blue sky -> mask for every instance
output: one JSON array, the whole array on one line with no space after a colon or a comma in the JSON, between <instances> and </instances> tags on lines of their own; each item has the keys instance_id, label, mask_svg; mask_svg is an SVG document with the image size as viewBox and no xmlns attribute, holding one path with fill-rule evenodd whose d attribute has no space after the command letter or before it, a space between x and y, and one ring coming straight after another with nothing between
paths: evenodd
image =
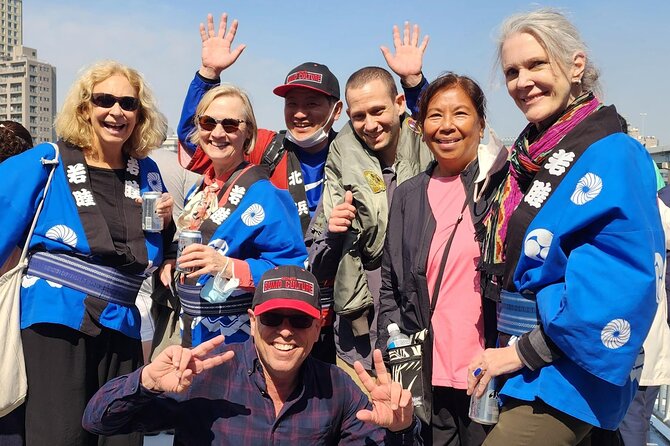
<instances>
[{"instance_id":1,"label":"blue sky","mask_svg":"<svg viewBox=\"0 0 670 446\"><path fill-rule=\"evenodd\" d=\"M509 14L542 6L557 7L568 13L589 46L592 59L600 69L605 92L604 103L614 103L621 114L647 134L657 136L664 145L670 144L670 2L641 0L633 2L621 2L612 0L535 2L508 0L477 1L343 0L336 1L250 0L228 2L200 0L119 0L112 2L61 0L24 0L24 45L38 49L38 58L57 66L59 106L81 67L102 59L116 59L141 71L149 82L172 129L176 126L186 88L200 64L200 40L198 26L210 11L217 17L224 11L241 22L236 41L248 46L237 63L223 74L223 80L239 85L250 94L260 126L277 130L283 128L282 99L272 94L272 89L281 83L289 70L302 62L313 61L327 64L339 79L342 89L348 76L357 69L369 65L386 66L379 45L392 46L391 27L407 20L421 25L422 32L431 38L424 61L424 73L430 79L447 70L471 76L481 84L487 94L489 122L501 137L514 137L524 127L525 121L508 96L494 62L495 40L499 23ZM335 127L340 128L346 121L343 115Z\"/></svg>"}]
</instances>

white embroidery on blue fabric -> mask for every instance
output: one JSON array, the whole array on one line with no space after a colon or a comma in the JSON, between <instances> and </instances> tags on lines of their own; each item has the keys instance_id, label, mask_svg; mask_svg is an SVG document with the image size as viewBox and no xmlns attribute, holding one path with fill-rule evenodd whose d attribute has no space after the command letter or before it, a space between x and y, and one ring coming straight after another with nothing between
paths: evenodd
<instances>
[{"instance_id":1,"label":"white embroidery on blue fabric","mask_svg":"<svg viewBox=\"0 0 670 446\"><path fill-rule=\"evenodd\" d=\"M567 152L563 149L561 149L555 153L549 158L544 166L548 171L551 175L558 176L562 175L566 170L574 159L575 155L573 152Z\"/></svg>"},{"instance_id":2,"label":"white embroidery on blue fabric","mask_svg":"<svg viewBox=\"0 0 670 446\"><path fill-rule=\"evenodd\" d=\"M666 269L665 264L665 256L661 255L662 254L656 252L654 256L655 258L654 264L656 276L656 304L660 303L662 295L661 291L663 287L663 280L665 273Z\"/></svg>"},{"instance_id":3,"label":"white embroidery on blue fabric","mask_svg":"<svg viewBox=\"0 0 670 446\"><path fill-rule=\"evenodd\" d=\"M265 212L263 208L260 204L254 203L242 214L241 218L244 224L248 226L255 226L259 224L264 220L265 216Z\"/></svg>"},{"instance_id":4,"label":"white embroidery on blue fabric","mask_svg":"<svg viewBox=\"0 0 670 446\"><path fill-rule=\"evenodd\" d=\"M70 183L79 184L86 182L86 169L83 163L78 163L76 164L67 166L67 172L66 174Z\"/></svg>"},{"instance_id":5,"label":"white embroidery on blue fabric","mask_svg":"<svg viewBox=\"0 0 670 446\"><path fill-rule=\"evenodd\" d=\"M62 285L55 282L49 281L50 280L45 280L48 285L53 288L62 288Z\"/></svg>"},{"instance_id":6,"label":"white embroidery on blue fabric","mask_svg":"<svg viewBox=\"0 0 670 446\"><path fill-rule=\"evenodd\" d=\"M601 341L608 349L618 349L627 343L630 339L631 331L630 323L623 319L614 319L607 324L601 331Z\"/></svg>"},{"instance_id":7,"label":"white embroidery on blue fabric","mask_svg":"<svg viewBox=\"0 0 670 446\"><path fill-rule=\"evenodd\" d=\"M240 331L250 334L248 322L249 320L248 316L245 314L238 316L225 316L213 318L202 318L200 322L202 326L212 333L218 332L226 336L232 335Z\"/></svg>"},{"instance_id":8,"label":"white embroidery on blue fabric","mask_svg":"<svg viewBox=\"0 0 670 446\"><path fill-rule=\"evenodd\" d=\"M55 225L48 230L45 235L49 239L61 242L73 248L76 246L78 239L76 234L74 230L69 227L65 225Z\"/></svg>"},{"instance_id":9,"label":"white embroidery on blue fabric","mask_svg":"<svg viewBox=\"0 0 670 446\"><path fill-rule=\"evenodd\" d=\"M24 288L28 288L34 285L39 279L38 277L25 274L22 278L22 287Z\"/></svg>"},{"instance_id":10,"label":"white embroidery on blue fabric","mask_svg":"<svg viewBox=\"0 0 670 446\"><path fill-rule=\"evenodd\" d=\"M134 180L125 180L125 186L124 195L128 198L132 199L141 198L140 189L138 182Z\"/></svg>"},{"instance_id":11,"label":"white embroidery on blue fabric","mask_svg":"<svg viewBox=\"0 0 670 446\"><path fill-rule=\"evenodd\" d=\"M219 238L212 240L207 244L210 246L217 250L217 251L223 255L227 254L229 250L229 246L226 240Z\"/></svg>"},{"instance_id":12,"label":"white embroidery on blue fabric","mask_svg":"<svg viewBox=\"0 0 670 446\"><path fill-rule=\"evenodd\" d=\"M539 209L550 193L551 191L551 185L548 181L547 183L541 181L535 180L532 186L525 196L523 200L531 206Z\"/></svg>"},{"instance_id":13,"label":"white embroidery on blue fabric","mask_svg":"<svg viewBox=\"0 0 670 446\"><path fill-rule=\"evenodd\" d=\"M553 233L545 229L539 228L531 231L527 236L524 242L524 254L528 257L543 262L545 261L549 251L549 249L553 239Z\"/></svg>"},{"instance_id":14,"label":"white embroidery on blue fabric","mask_svg":"<svg viewBox=\"0 0 670 446\"><path fill-rule=\"evenodd\" d=\"M596 198L601 192L603 183L600 177L592 173L588 173L582 177L577 184L574 192L571 197L571 201L577 205L582 205Z\"/></svg>"},{"instance_id":15,"label":"white embroidery on blue fabric","mask_svg":"<svg viewBox=\"0 0 670 446\"><path fill-rule=\"evenodd\" d=\"M147 180L150 187L153 191L158 192L163 192L163 186L161 178L159 173L155 172L149 172L147 176Z\"/></svg>"}]
</instances>

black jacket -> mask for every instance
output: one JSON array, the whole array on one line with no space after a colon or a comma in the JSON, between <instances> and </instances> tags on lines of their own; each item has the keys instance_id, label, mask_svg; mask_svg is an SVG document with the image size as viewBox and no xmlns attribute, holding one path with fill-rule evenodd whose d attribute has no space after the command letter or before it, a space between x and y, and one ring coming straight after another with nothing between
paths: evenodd
<instances>
[{"instance_id":1,"label":"black jacket","mask_svg":"<svg viewBox=\"0 0 670 446\"><path fill-rule=\"evenodd\" d=\"M394 195L391 207L382 263L382 282L378 320L378 331L377 348L385 352L388 338L387 325L392 322L397 323L403 333L412 334L429 327L430 315L430 303L426 275L428 254L436 225L430 206L427 193L428 183L436 163L432 164L423 172L399 186ZM494 194L504 175L505 168L493 176L479 201L470 203L469 208L476 231L475 238L481 243L484 230L482 220L488 210ZM424 342L423 359L424 404L429 414L432 406L430 395L432 362L432 335ZM496 325L495 301L483 298L484 322L487 348L495 345ZM466 191L471 194L479 169L476 159L460 175Z\"/></svg>"}]
</instances>

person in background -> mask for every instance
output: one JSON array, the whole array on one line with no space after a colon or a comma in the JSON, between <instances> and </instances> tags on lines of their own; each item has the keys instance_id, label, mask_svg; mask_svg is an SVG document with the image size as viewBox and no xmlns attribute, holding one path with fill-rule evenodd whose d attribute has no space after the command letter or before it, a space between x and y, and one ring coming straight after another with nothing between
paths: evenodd
<instances>
[{"instance_id":1,"label":"person in background","mask_svg":"<svg viewBox=\"0 0 670 446\"><path fill-rule=\"evenodd\" d=\"M326 180L323 199L306 237L309 252L310 268L322 285L322 291L333 295L335 315L335 345L337 352L337 364L357 380L353 367L355 361L360 361L367 370L372 370L372 355L377 338L377 319L379 291L381 283L380 265L388 216L388 208L397 185L419 173L432 159L431 153L413 126L413 122L406 110L405 96L398 92L393 76L385 69L378 67L365 67L352 74L346 84L347 113L350 119L332 144L325 168ZM384 54L390 68L400 76L402 85L410 87L413 93L425 84L421 71L423 55L428 43L428 35L420 40L420 29L415 25L412 30L406 22L402 41L398 28L393 27L395 54L384 48Z\"/></svg>"},{"instance_id":2,"label":"person in background","mask_svg":"<svg viewBox=\"0 0 670 446\"><path fill-rule=\"evenodd\" d=\"M0 163L11 156L24 152L33 146L33 140L28 130L19 123L14 121L2 120L0 123Z\"/></svg>"},{"instance_id":3,"label":"person in background","mask_svg":"<svg viewBox=\"0 0 670 446\"><path fill-rule=\"evenodd\" d=\"M486 435L484 427L468 418L469 398L466 394L467 384L467 368L470 360L487 346L495 346L495 303L491 300L483 300L480 288L481 279L476 268L480 255L481 235L474 230L490 205L503 173L508 151L491 136L488 146L479 145L485 131L486 103L483 91L473 79L447 72L431 82L421 94L417 120L423 136L435 159L424 172L398 186L391 205L382 264L382 283L379 303L377 349L385 348L389 336L387 328L390 323L397 323L403 333L410 334L429 328L429 335L423 346L422 368L424 387L423 403L429 419L421 431L424 442L435 445L481 445Z\"/></svg>"},{"instance_id":4,"label":"person in background","mask_svg":"<svg viewBox=\"0 0 670 446\"><path fill-rule=\"evenodd\" d=\"M658 192L658 205L664 230L665 238L666 254L664 258L658 259L657 270L658 277L661 282L657 311L649 333L643 345L645 353L645 361L643 366L638 389L619 427L624 446L642 445L649 443L649 433L650 421L657 396L661 385L670 385L670 332L668 316L668 301L670 282L668 278L668 260L670 244L670 187L663 185ZM659 175L657 170L657 179Z\"/></svg>"},{"instance_id":5,"label":"person in background","mask_svg":"<svg viewBox=\"0 0 670 446\"><path fill-rule=\"evenodd\" d=\"M195 230L201 232L202 242L191 244L183 249L176 260L179 266L175 283L182 310L182 346L196 346L220 334L224 334L227 343L243 342L250 336L250 327L247 310L250 306L254 289L265 271L279 265L303 265L307 255L297 212L288 192L272 185L264 168L245 162L245 154L254 147L257 127L252 106L247 95L234 85L221 85L210 90L203 96L195 111L191 142L204 151L211 163L200 179L188 194L186 204L176 223L179 231ZM170 285L175 264L173 259L164 265L160 279L166 287Z\"/></svg>"},{"instance_id":6,"label":"person in background","mask_svg":"<svg viewBox=\"0 0 670 446\"><path fill-rule=\"evenodd\" d=\"M32 137L26 128L16 121L0 121L0 163L6 159L30 149L33 146ZM0 438L5 446L23 446L23 425L24 407L21 406L4 417L0 417ZM17 247L12 252L4 263L0 268L0 276L3 275L17 265L22 251Z\"/></svg>"},{"instance_id":7,"label":"person in background","mask_svg":"<svg viewBox=\"0 0 670 446\"><path fill-rule=\"evenodd\" d=\"M33 235L29 242L30 259L21 291L21 330L29 392L25 404L25 445L141 445L141 435L104 438L90 434L81 427L81 419L86 403L99 387L110 379L138 368L142 363L139 311L134 303L142 281L162 262L164 246L173 240L170 228L172 200L166 193L156 164L146 156L163 142L167 126L144 79L137 71L115 61L103 61L86 68L71 87L56 121L60 157ZM9 158L0 164L0 176L5 187L0 188L0 223L5 230L0 245L0 261L4 261L22 239L32 220L51 167L42 165L40 159L54 159L54 145L46 143ZM140 196L149 190L165 193L156 210L166 223L164 232L146 232L142 230Z\"/></svg>"},{"instance_id":8,"label":"person in background","mask_svg":"<svg viewBox=\"0 0 670 446\"><path fill-rule=\"evenodd\" d=\"M498 52L509 95L529 122L513 145L508 173L497 193L494 205L484 220L486 235L480 270L488 280L500 286L500 309L498 317L499 348L489 348L472 360L468 368L468 394L482 395L491 378L505 375L500 395L503 403L499 420L487 437L484 445L585 444L593 427L616 430L637 389L644 356L641 348L654 318L660 293L657 266L666 249L656 199L656 183L650 156L640 144L624 133L615 107L603 105L599 98L598 73L576 28L561 13L549 8L511 16L501 26Z\"/></svg>"},{"instance_id":9,"label":"person in background","mask_svg":"<svg viewBox=\"0 0 670 446\"><path fill-rule=\"evenodd\" d=\"M83 421L84 428L93 432L107 435L175 428L175 444L232 444L253 445L276 444L315 445L405 445L421 444L409 392L390 379L378 351L375 356L376 381L372 379L358 363L357 372L371 395L371 402L342 370L309 356L322 324L318 285L313 275L297 266L280 266L264 273L255 292L251 307L248 311L253 336L243 343L221 346L224 337L219 336L192 349L170 346L151 363L140 370L111 381L90 400Z\"/></svg>"},{"instance_id":10,"label":"person in background","mask_svg":"<svg viewBox=\"0 0 670 446\"><path fill-rule=\"evenodd\" d=\"M140 312L142 320L141 336L143 348L144 361L147 363L152 352L159 351L169 345L181 343L180 333L178 325L180 307L178 299L170 288L163 286L161 281L156 279L155 274L143 281L136 303ZM151 158L159 167L165 186L173 198L174 204L172 212L173 219L175 222L183 210L186 195L200 176L185 169L179 164L177 152L167 149L161 149L151 152ZM175 234L175 241L179 235Z\"/></svg>"},{"instance_id":11,"label":"person in background","mask_svg":"<svg viewBox=\"0 0 670 446\"><path fill-rule=\"evenodd\" d=\"M283 84L273 90L274 94L284 99L284 119L287 129L277 132L265 129L258 129L256 141L244 158L253 164L262 165L268 169L270 181L277 187L289 191L299 215L303 234L304 234L322 196L324 176L324 166L330 145L337 133L332 129L334 123L338 120L342 110L339 81L326 65L312 62L306 62L297 66L288 73ZM183 155L189 160L187 169L200 173L211 163L197 142L190 141L189 136L193 130L196 105L207 91L219 85L221 73L234 64L247 46L239 45L233 49L233 43L238 27L236 19L227 30L227 14L223 13L218 28L215 29L212 14L208 15L206 25L201 23L200 32L202 43L202 64L188 88L178 128L178 134ZM326 293L322 296L326 323L322 330L322 337L313 350L313 354L320 359L334 363L335 356L331 310L332 298Z\"/></svg>"}]
</instances>

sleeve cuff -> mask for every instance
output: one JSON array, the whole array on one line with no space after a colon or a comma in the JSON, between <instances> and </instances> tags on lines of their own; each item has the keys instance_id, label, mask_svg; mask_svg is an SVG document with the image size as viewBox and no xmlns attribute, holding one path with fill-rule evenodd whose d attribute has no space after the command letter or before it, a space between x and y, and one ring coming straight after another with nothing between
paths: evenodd
<instances>
[{"instance_id":1,"label":"sleeve cuff","mask_svg":"<svg viewBox=\"0 0 670 446\"><path fill-rule=\"evenodd\" d=\"M221 83L220 78L213 79L207 78L201 75L199 71L196 71L196 76L203 82L208 84L217 85Z\"/></svg>"}]
</instances>

